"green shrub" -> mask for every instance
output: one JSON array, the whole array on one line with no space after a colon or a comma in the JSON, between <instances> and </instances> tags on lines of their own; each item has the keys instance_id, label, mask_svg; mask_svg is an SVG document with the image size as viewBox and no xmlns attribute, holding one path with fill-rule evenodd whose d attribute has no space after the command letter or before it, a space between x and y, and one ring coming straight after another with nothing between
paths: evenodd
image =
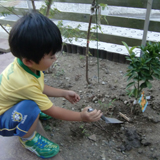
<instances>
[{"instance_id":1,"label":"green shrub","mask_svg":"<svg viewBox=\"0 0 160 160\"><path fill-rule=\"evenodd\" d=\"M152 87L151 81L155 78L158 79L160 79L160 60L159 62L160 54L160 42L156 43L153 43L149 42L146 46L142 46L138 47L141 49L142 54L139 58L135 55L137 54L132 51L136 48L136 46L129 48L127 44L125 42L121 42L124 44L128 51L129 55L126 59L131 62L130 63L127 70L126 76L128 77L127 81L129 82L126 88L127 92L130 95L128 96L133 96L137 99L139 98L141 93L144 88L148 88L151 89ZM130 87L134 87L130 90L129 89Z\"/></svg>"}]
</instances>

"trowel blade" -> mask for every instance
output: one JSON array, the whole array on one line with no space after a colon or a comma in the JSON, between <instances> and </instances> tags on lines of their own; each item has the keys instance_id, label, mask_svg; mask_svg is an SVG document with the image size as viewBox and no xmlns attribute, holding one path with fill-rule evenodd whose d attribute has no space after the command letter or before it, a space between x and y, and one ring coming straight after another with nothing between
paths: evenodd
<instances>
[{"instance_id":1,"label":"trowel blade","mask_svg":"<svg viewBox=\"0 0 160 160\"><path fill-rule=\"evenodd\" d=\"M119 119L106 117L104 118L106 119L102 119L107 123L123 123L123 121L117 120Z\"/></svg>"},{"instance_id":2,"label":"trowel blade","mask_svg":"<svg viewBox=\"0 0 160 160\"><path fill-rule=\"evenodd\" d=\"M101 117L102 121L103 120L107 123L123 123L123 121L119 121L118 119L114 118L105 117L103 114ZM88 112L92 112L94 109L93 108L89 108L88 111Z\"/></svg>"}]
</instances>

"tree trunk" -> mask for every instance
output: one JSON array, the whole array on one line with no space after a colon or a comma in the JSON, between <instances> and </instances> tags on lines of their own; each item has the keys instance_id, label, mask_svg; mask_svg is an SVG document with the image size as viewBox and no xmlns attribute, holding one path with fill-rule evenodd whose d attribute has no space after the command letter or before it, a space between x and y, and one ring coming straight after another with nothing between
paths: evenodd
<instances>
[{"instance_id":1,"label":"tree trunk","mask_svg":"<svg viewBox=\"0 0 160 160\"><path fill-rule=\"evenodd\" d=\"M90 34L90 30L92 21L92 17L94 12L95 2L95 0L93 0L92 4L90 17L88 29L87 38L86 54L86 80L88 84L90 84L88 76L88 58L89 52L88 54L89 50L89 46Z\"/></svg>"},{"instance_id":2,"label":"tree trunk","mask_svg":"<svg viewBox=\"0 0 160 160\"><path fill-rule=\"evenodd\" d=\"M36 9L34 1L35 0L31 0L33 9L35 12Z\"/></svg>"},{"instance_id":3,"label":"tree trunk","mask_svg":"<svg viewBox=\"0 0 160 160\"><path fill-rule=\"evenodd\" d=\"M88 84L90 84L88 76L88 58L89 52L88 54L89 50L89 45L90 35L90 31L92 19L92 15L90 15L90 19L88 28L87 39L86 53L86 80Z\"/></svg>"},{"instance_id":4,"label":"tree trunk","mask_svg":"<svg viewBox=\"0 0 160 160\"><path fill-rule=\"evenodd\" d=\"M52 0L48 0L47 5L46 16L48 17L50 9L52 2Z\"/></svg>"}]
</instances>

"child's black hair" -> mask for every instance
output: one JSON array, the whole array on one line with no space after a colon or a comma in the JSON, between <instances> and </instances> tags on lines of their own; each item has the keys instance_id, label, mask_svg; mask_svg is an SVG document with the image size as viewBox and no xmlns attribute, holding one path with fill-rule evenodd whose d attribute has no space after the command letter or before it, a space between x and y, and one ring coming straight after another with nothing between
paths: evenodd
<instances>
[{"instance_id":1,"label":"child's black hair","mask_svg":"<svg viewBox=\"0 0 160 160\"><path fill-rule=\"evenodd\" d=\"M38 64L45 54L49 54L51 51L53 55L57 52L61 50L62 46L62 41L61 34L57 26L49 19L41 14L37 12L30 12L18 20L12 28L9 35L9 41L10 49L13 55L21 59L26 58L33 61Z\"/></svg>"}]
</instances>

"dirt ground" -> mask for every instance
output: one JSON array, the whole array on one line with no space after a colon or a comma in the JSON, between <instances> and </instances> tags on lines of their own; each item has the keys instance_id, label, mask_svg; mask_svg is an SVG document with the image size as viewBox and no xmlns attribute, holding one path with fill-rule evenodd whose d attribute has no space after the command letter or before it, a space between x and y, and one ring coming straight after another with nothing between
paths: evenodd
<instances>
[{"instance_id":1,"label":"dirt ground","mask_svg":"<svg viewBox=\"0 0 160 160\"><path fill-rule=\"evenodd\" d=\"M60 55L53 67L53 73L45 74L45 81L48 85L59 88L72 90L77 92L80 95L81 99L75 106L62 98L51 98L55 105L72 110L79 111L83 108L89 105L93 108L100 109L102 110L105 116L116 118L124 122L123 124L107 124L102 120L94 123L70 122L53 119L47 121L43 121L42 123L49 137L56 143L60 145L60 153L65 160L139 160L160 160L160 140L159 136L160 132L160 106L160 97L159 95L160 85L158 80L152 81L153 87L151 90L145 90L145 95L151 97L148 101L148 105L144 113L141 112L137 113L132 113L133 102L134 98L130 98L126 95L125 88L127 83L126 78L124 75L128 65L112 62L105 59L99 59L99 84L98 79L97 58L93 57L89 57L89 77L91 84L87 84L85 76L85 57L77 54L70 54L66 54ZM120 116L119 111L133 120L129 122Z\"/></svg>"}]
</instances>

